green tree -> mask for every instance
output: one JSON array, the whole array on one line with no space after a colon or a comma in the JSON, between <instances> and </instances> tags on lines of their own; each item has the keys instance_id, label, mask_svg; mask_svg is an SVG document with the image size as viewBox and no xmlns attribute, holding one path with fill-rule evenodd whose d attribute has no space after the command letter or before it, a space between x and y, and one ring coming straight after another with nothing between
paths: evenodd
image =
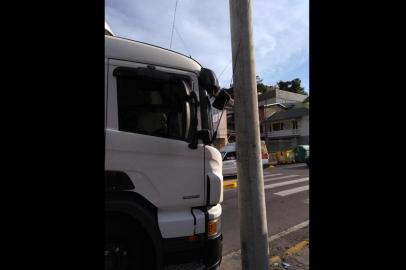
<instances>
[{"instance_id":1,"label":"green tree","mask_svg":"<svg viewBox=\"0 0 406 270\"><path fill-rule=\"evenodd\" d=\"M263 83L263 79L260 78L260 76L256 76L257 90L258 93L262 93L262 94L267 92L271 90L272 88L272 87L267 85ZM229 88L223 88L223 90L230 94L232 97L233 98L234 98L233 85L231 83Z\"/></svg>"},{"instance_id":2,"label":"green tree","mask_svg":"<svg viewBox=\"0 0 406 270\"><path fill-rule=\"evenodd\" d=\"M303 86L302 88L301 85L301 80L298 78L296 78L290 81L280 81L277 83L279 88L279 89L295 93L306 95L308 95L304 90Z\"/></svg>"},{"instance_id":3,"label":"green tree","mask_svg":"<svg viewBox=\"0 0 406 270\"><path fill-rule=\"evenodd\" d=\"M290 86L291 86L291 82L287 81L280 81L277 83L280 90L291 91Z\"/></svg>"},{"instance_id":4,"label":"green tree","mask_svg":"<svg viewBox=\"0 0 406 270\"><path fill-rule=\"evenodd\" d=\"M268 86L264 84L263 83L263 79L259 78L261 77L257 75L256 78L257 88L257 92L259 93L263 93L261 94L268 92L269 90L269 86Z\"/></svg>"}]
</instances>

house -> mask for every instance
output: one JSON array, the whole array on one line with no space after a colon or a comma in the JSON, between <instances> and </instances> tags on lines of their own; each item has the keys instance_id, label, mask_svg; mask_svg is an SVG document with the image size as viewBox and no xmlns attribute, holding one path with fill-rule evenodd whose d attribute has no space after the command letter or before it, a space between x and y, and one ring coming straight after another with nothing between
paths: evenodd
<instances>
[{"instance_id":1,"label":"house","mask_svg":"<svg viewBox=\"0 0 406 270\"><path fill-rule=\"evenodd\" d=\"M217 134L216 138L213 143L216 148L220 149L225 146L228 142L227 125L227 108L226 108L222 111L212 108L213 112L213 127L215 131L217 128Z\"/></svg>"},{"instance_id":2,"label":"house","mask_svg":"<svg viewBox=\"0 0 406 270\"><path fill-rule=\"evenodd\" d=\"M305 144L305 145L309 144L309 117L308 98L306 102L301 102L293 104L289 108L285 108L282 110L277 111L261 122L261 129L262 131L261 136L267 143L269 151L281 151L295 148L298 145Z\"/></svg>"},{"instance_id":3,"label":"house","mask_svg":"<svg viewBox=\"0 0 406 270\"><path fill-rule=\"evenodd\" d=\"M268 104L277 104L275 103L284 104L295 103L299 102L303 102L308 96L287 91L278 89L277 87L273 87L271 90L263 94L258 95L258 105L259 107L264 106Z\"/></svg>"},{"instance_id":4,"label":"house","mask_svg":"<svg viewBox=\"0 0 406 270\"><path fill-rule=\"evenodd\" d=\"M266 140L269 151L276 151L294 148L297 144L308 144L308 111L309 97L306 95L299 94L281 90L276 87L271 87L271 90L263 94L258 94L258 109L260 126L261 140ZM227 126L228 142L235 142L234 108L229 108L227 111ZM297 134L291 134L287 131L280 131L281 127L283 130L294 129L296 130L291 132ZM275 122L275 130L272 130L272 127ZM283 113L288 111L290 113Z\"/></svg>"}]
</instances>

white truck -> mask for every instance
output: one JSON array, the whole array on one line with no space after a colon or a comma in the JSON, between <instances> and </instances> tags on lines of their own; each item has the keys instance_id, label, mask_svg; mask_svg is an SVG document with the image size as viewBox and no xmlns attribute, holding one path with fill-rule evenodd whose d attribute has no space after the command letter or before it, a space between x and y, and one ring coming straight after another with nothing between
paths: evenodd
<instances>
[{"instance_id":1,"label":"white truck","mask_svg":"<svg viewBox=\"0 0 406 270\"><path fill-rule=\"evenodd\" d=\"M208 269L217 269L221 263L222 246L221 220L223 193L222 158L219 151L210 145L217 133L213 130L211 110L212 106L222 109L218 104L226 104L228 98L220 89L214 73L191 58L167 49L139 42L113 36L110 29L106 29L105 34L105 263L106 269L161 269L171 264L199 261ZM212 105L210 98L216 98Z\"/></svg>"}]
</instances>

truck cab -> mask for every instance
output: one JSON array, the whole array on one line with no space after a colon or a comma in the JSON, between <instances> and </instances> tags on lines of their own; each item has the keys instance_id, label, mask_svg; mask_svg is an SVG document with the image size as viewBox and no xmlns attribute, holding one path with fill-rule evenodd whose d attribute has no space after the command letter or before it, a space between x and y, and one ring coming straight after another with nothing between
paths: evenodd
<instances>
[{"instance_id":1,"label":"truck cab","mask_svg":"<svg viewBox=\"0 0 406 270\"><path fill-rule=\"evenodd\" d=\"M170 50L147 44L114 36L110 30L105 36L105 259L106 269L163 269L166 265L195 261L200 262L207 269L216 269L220 266L222 249L221 219L223 192L222 157L217 149L211 146L215 133L213 129L210 100L217 97L220 89L214 73L191 58Z\"/></svg>"}]
</instances>

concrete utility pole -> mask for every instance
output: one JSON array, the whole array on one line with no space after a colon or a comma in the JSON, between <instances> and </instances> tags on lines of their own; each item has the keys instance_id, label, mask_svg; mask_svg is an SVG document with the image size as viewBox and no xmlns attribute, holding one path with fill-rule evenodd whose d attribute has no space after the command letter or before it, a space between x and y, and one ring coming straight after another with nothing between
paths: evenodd
<instances>
[{"instance_id":1,"label":"concrete utility pole","mask_svg":"<svg viewBox=\"0 0 406 270\"><path fill-rule=\"evenodd\" d=\"M266 214L260 139L259 129L258 108L256 85L256 75L254 53L251 5L251 0L229 0L232 48L235 113L236 136L238 175L238 200L240 212L240 229L242 270L260 270L269 269L268 255L269 257Z\"/></svg>"}]
</instances>

